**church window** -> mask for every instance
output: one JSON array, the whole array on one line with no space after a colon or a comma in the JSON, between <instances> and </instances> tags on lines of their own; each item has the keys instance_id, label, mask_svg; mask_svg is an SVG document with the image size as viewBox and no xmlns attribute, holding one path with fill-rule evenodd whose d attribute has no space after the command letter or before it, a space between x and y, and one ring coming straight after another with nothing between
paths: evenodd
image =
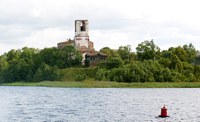
<instances>
[{"instance_id":1,"label":"church window","mask_svg":"<svg viewBox=\"0 0 200 122\"><path fill-rule=\"evenodd\" d=\"M84 26L86 26L85 21L81 21L81 27L80 25L81 31L86 31L86 27Z\"/></svg>"}]
</instances>

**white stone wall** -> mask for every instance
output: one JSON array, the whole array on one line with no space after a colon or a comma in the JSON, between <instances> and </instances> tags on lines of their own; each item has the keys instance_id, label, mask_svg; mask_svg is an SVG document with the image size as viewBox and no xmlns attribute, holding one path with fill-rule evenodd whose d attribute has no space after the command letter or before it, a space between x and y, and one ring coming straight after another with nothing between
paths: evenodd
<instances>
[{"instance_id":1,"label":"white stone wall","mask_svg":"<svg viewBox=\"0 0 200 122\"><path fill-rule=\"evenodd\" d=\"M75 36L79 36L79 34L83 35L84 36L89 36L88 32L89 34L88 20L79 20L75 20ZM81 31L81 25L83 24L80 24L84 21L85 25L85 31Z\"/></svg>"},{"instance_id":2,"label":"white stone wall","mask_svg":"<svg viewBox=\"0 0 200 122\"><path fill-rule=\"evenodd\" d=\"M75 23L75 40L74 38L75 42L76 48L83 47L81 46L88 48L89 46L89 35L88 30L89 32L88 25L88 20L76 20ZM81 25L82 27L84 22L84 26L85 30L83 31L81 31Z\"/></svg>"},{"instance_id":3,"label":"white stone wall","mask_svg":"<svg viewBox=\"0 0 200 122\"><path fill-rule=\"evenodd\" d=\"M75 37L75 44L77 48L84 46L88 48L89 46L89 37Z\"/></svg>"}]
</instances>

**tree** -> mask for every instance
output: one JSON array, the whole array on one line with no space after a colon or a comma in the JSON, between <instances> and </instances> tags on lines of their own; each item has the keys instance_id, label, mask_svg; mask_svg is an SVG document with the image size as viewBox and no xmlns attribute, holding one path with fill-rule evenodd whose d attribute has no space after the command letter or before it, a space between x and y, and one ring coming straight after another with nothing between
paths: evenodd
<instances>
[{"instance_id":1,"label":"tree","mask_svg":"<svg viewBox=\"0 0 200 122\"><path fill-rule=\"evenodd\" d=\"M168 51L168 56L177 55L179 59L183 62L185 62L194 63L197 53L197 52L193 45L191 44L187 45L182 46L184 47L179 46L174 48L174 47L169 48Z\"/></svg>"},{"instance_id":2,"label":"tree","mask_svg":"<svg viewBox=\"0 0 200 122\"><path fill-rule=\"evenodd\" d=\"M171 59L171 68L176 70L181 73L183 69L183 66L181 61L177 55L173 54L172 58Z\"/></svg>"},{"instance_id":3,"label":"tree","mask_svg":"<svg viewBox=\"0 0 200 122\"><path fill-rule=\"evenodd\" d=\"M136 63L132 63L126 66L129 70L129 76L128 74L129 78L129 82L144 82L148 81L147 78L148 80L147 75L147 73L145 73L145 68L141 62L134 62Z\"/></svg>"},{"instance_id":4,"label":"tree","mask_svg":"<svg viewBox=\"0 0 200 122\"><path fill-rule=\"evenodd\" d=\"M79 51L74 48L76 47L72 46L66 46L62 49L58 49L54 47L52 48L47 48L43 49L40 53L40 58L41 56L42 62L43 62L48 65L52 67L55 66L57 66L59 68L64 68L74 66L81 65L82 56L81 55Z\"/></svg>"},{"instance_id":5,"label":"tree","mask_svg":"<svg viewBox=\"0 0 200 122\"><path fill-rule=\"evenodd\" d=\"M20 57L21 51L19 50L15 50L13 49L11 50L7 53L5 57L6 57L6 62L8 62L8 66L7 66L6 70L4 70L3 76L4 82L6 82L19 81L20 79L20 63L19 59L20 61Z\"/></svg>"},{"instance_id":6,"label":"tree","mask_svg":"<svg viewBox=\"0 0 200 122\"><path fill-rule=\"evenodd\" d=\"M190 63L194 63L195 60L197 56L197 51L194 46L190 43L189 45L184 45L183 47L186 53L186 58L187 56L186 61Z\"/></svg>"},{"instance_id":7,"label":"tree","mask_svg":"<svg viewBox=\"0 0 200 122\"><path fill-rule=\"evenodd\" d=\"M128 78L127 74L128 76L128 69L123 67L118 67L120 68L113 68L110 73L110 77L109 75L111 81L124 82L129 82Z\"/></svg>"},{"instance_id":8,"label":"tree","mask_svg":"<svg viewBox=\"0 0 200 122\"><path fill-rule=\"evenodd\" d=\"M107 80L107 75L108 77L109 70L108 70L105 68L99 68L96 72L95 76L95 80L101 80L99 81L103 80Z\"/></svg>"},{"instance_id":9,"label":"tree","mask_svg":"<svg viewBox=\"0 0 200 122\"><path fill-rule=\"evenodd\" d=\"M128 46L120 46L118 50L117 51L117 52L121 58L122 60L126 60L126 59L130 60L131 56L130 58L131 50L131 49L130 45L126 45Z\"/></svg>"},{"instance_id":10,"label":"tree","mask_svg":"<svg viewBox=\"0 0 200 122\"><path fill-rule=\"evenodd\" d=\"M113 58L108 58L106 62L106 68L108 69L117 68L123 65L124 63L122 59L121 58L117 58L115 57Z\"/></svg>"},{"instance_id":11,"label":"tree","mask_svg":"<svg viewBox=\"0 0 200 122\"><path fill-rule=\"evenodd\" d=\"M136 47L137 55L138 60L142 60L140 61L152 59L154 60L158 58L159 58L160 52L160 48L154 44L153 40L149 41L145 41L139 44L138 43L138 47Z\"/></svg>"},{"instance_id":12,"label":"tree","mask_svg":"<svg viewBox=\"0 0 200 122\"><path fill-rule=\"evenodd\" d=\"M51 47L53 48L44 48L44 49L40 51L40 56L42 60L42 62L43 62L48 65L51 66L58 66L59 65L61 67L65 67L63 66L64 64L64 60L60 62L59 63L60 59L62 60L64 56L60 55L60 53L58 53L58 49L55 47Z\"/></svg>"},{"instance_id":13,"label":"tree","mask_svg":"<svg viewBox=\"0 0 200 122\"><path fill-rule=\"evenodd\" d=\"M74 46L66 46L62 49L61 50L61 51L64 57L62 57L64 61L66 67L77 66L77 65L81 65L82 57L81 53L77 50L76 49Z\"/></svg>"},{"instance_id":14,"label":"tree","mask_svg":"<svg viewBox=\"0 0 200 122\"><path fill-rule=\"evenodd\" d=\"M101 49L100 48L100 52L105 54L109 57L107 58L112 57L120 57L116 50L112 49L109 48L109 47L105 47Z\"/></svg>"},{"instance_id":15,"label":"tree","mask_svg":"<svg viewBox=\"0 0 200 122\"><path fill-rule=\"evenodd\" d=\"M19 59L19 58L21 51L19 50L15 50L13 49L9 51L6 55L6 59L8 63L11 63Z\"/></svg>"},{"instance_id":16,"label":"tree","mask_svg":"<svg viewBox=\"0 0 200 122\"><path fill-rule=\"evenodd\" d=\"M180 46L179 46L175 48L169 48L169 51L172 51L172 57L174 55L179 56L177 57L181 60L180 61L184 62L182 61L186 61L186 59L187 59L185 50Z\"/></svg>"},{"instance_id":17,"label":"tree","mask_svg":"<svg viewBox=\"0 0 200 122\"><path fill-rule=\"evenodd\" d=\"M171 62L172 61L168 58L161 57L158 61L159 61L160 65L161 64L166 68L170 68Z\"/></svg>"},{"instance_id":18,"label":"tree","mask_svg":"<svg viewBox=\"0 0 200 122\"><path fill-rule=\"evenodd\" d=\"M50 66L44 63L40 66L42 67L39 67L34 75L33 79L35 80L33 81L39 81L48 80L52 81L57 80L60 78L60 73L57 67L53 66L55 67L50 67Z\"/></svg>"},{"instance_id":19,"label":"tree","mask_svg":"<svg viewBox=\"0 0 200 122\"><path fill-rule=\"evenodd\" d=\"M200 65L195 65L194 70L194 74L199 81L200 79Z\"/></svg>"},{"instance_id":20,"label":"tree","mask_svg":"<svg viewBox=\"0 0 200 122\"><path fill-rule=\"evenodd\" d=\"M200 65L200 55L198 55L195 60L194 63L196 65Z\"/></svg>"},{"instance_id":21,"label":"tree","mask_svg":"<svg viewBox=\"0 0 200 122\"><path fill-rule=\"evenodd\" d=\"M35 70L34 68L36 64L35 65L34 58L39 51L38 49L31 48L25 47L21 49L20 60L19 59L20 67L20 80L26 81L30 81L32 80L33 74Z\"/></svg>"},{"instance_id":22,"label":"tree","mask_svg":"<svg viewBox=\"0 0 200 122\"><path fill-rule=\"evenodd\" d=\"M8 66L8 62L6 61L6 57L7 56L3 55L1 56L0 57L0 83L4 82L4 75L6 70Z\"/></svg>"}]
</instances>

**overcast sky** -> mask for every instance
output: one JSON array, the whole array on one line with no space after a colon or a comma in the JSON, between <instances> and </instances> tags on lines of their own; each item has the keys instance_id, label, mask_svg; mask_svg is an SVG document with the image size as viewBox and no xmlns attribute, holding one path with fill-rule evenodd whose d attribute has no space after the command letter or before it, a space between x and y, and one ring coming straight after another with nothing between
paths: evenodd
<instances>
[{"instance_id":1,"label":"overcast sky","mask_svg":"<svg viewBox=\"0 0 200 122\"><path fill-rule=\"evenodd\" d=\"M79 19L89 19L89 28L90 40L94 42L95 49L98 50L105 46L116 49L120 46L131 45L134 52L138 44L145 40L149 40L153 39L156 45L163 49L167 49L172 46L177 46L192 43L200 51L200 0L0 0L0 55L12 49L18 49L25 46L37 48L51 47L56 46L58 42L64 41L69 38L74 39L74 20Z\"/></svg>"}]
</instances>

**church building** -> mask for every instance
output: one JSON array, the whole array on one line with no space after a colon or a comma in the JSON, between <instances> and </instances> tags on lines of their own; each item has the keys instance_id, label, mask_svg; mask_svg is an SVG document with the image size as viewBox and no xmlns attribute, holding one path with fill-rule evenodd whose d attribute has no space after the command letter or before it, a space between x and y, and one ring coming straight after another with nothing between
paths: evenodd
<instances>
[{"instance_id":1,"label":"church building","mask_svg":"<svg viewBox=\"0 0 200 122\"><path fill-rule=\"evenodd\" d=\"M70 39L66 41L58 43L57 46L60 49L64 48L65 46L70 45L75 46L75 48L81 52L83 57L82 62L83 65L85 65L86 58L88 63L89 61L89 65L95 65L101 60L105 60L107 56L105 54L95 53L94 45L92 41L90 41L89 34L89 25L88 20L75 20L75 33L74 40L70 40ZM102 58L103 57L105 58Z\"/></svg>"}]
</instances>

